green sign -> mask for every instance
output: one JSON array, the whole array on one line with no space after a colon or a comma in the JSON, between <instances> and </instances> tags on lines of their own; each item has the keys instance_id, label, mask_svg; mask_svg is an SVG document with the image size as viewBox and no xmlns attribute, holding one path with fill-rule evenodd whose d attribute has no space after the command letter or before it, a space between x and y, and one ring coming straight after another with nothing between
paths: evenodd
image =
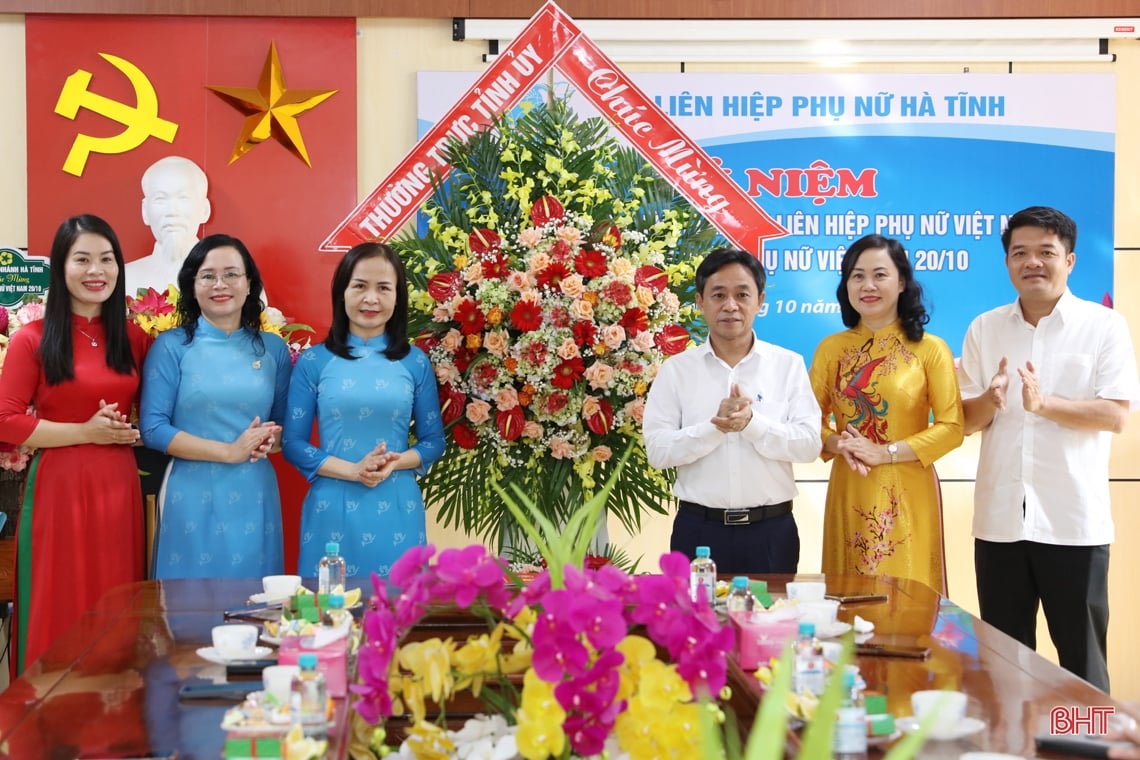
<instances>
[{"instance_id":1,"label":"green sign","mask_svg":"<svg viewBox=\"0 0 1140 760\"><path fill-rule=\"evenodd\" d=\"M0 306L15 306L24 301L25 297L42 295L47 289L49 282L49 266L45 257L27 257L26 253L18 249L3 247L0 251Z\"/></svg>"}]
</instances>

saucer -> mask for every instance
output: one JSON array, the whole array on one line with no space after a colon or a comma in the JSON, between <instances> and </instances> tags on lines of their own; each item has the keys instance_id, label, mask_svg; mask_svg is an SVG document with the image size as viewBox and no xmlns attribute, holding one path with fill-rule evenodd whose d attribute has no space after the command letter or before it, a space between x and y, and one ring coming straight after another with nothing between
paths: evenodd
<instances>
[{"instance_id":1,"label":"saucer","mask_svg":"<svg viewBox=\"0 0 1140 760\"><path fill-rule=\"evenodd\" d=\"M886 745L894 741L900 737L902 733L897 727L896 730L889 735L869 736L867 738L867 743L868 747L874 747Z\"/></svg>"},{"instance_id":2,"label":"saucer","mask_svg":"<svg viewBox=\"0 0 1140 760\"><path fill-rule=\"evenodd\" d=\"M227 658L211 646L197 649L196 652L202 658L210 662L223 665L233 662L262 659L266 658L274 651L269 647L260 646L256 647L251 655L234 658Z\"/></svg>"},{"instance_id":3,"label":"saucer","mask_svg":"<svg viewBox=\"0 0 1140 760\"><path fill-rule=\"evenodd\" d=\"M249 596L248 601L251 604L282 604L292 597L288 596L270 598L264 593L256 593Z\"/></svg>"},{"instance_id":4,"label":"saucer","mask_svg":"<svg viewBox=\"0 0 1140 760\"><path fill-rule=\"evenodd\" d=\"M283 640L281 637L277 637L270 635L268 631L263 630L263 631L259 637L259 640L272 646L279 646Z\"/></svg>"},{"instance_id":5,"label":"saucer","mask_svg":"<svg viewBox=\"0 0 1140 760\"><path fill-rule=\"evenodd\" d=\"M937 741L953 741L976 733L986 726L985 722L977 718L965 717L957 725L946 731L940 732L931 731L927 734L927 738ZM919 728L919 721L912 716L899 718L896 722L897 727L907 734L915 733Z\"/></svg>"},{"instance_id":6,"label":"saucer","mask_svg":"<svg viewBox=\"0 0 1140 760\"><path fill-rule=\"evenodd\" d=\"M837 620L822 626L817 625L815 633L817 638L825 639L828 638L836 638L852 630L852 624Z\"/></svg>"}]
</instances>

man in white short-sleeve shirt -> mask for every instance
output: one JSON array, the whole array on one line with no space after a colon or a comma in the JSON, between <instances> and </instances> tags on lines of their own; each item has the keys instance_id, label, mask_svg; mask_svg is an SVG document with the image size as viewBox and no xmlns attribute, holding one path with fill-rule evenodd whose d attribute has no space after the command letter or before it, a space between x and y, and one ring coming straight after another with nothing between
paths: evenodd
<instances>
[{"instance_id":1,"label":"man in white short-sleeve shirt","mask_svg":"<svg viewBox=\"0 0 1140 760\"><path fill-rule=\"evenodd\" d=\"M1140 385L1129 331L1123 316L1099 304L1075 297L1066 284L1075 262L1076 223L1061 211L1035 206L1012 215L1002 236L1006 266L1019 299L976 317L967 331L959 369L967 433L983 431L976 483L973 528L978 593L982 619L1034 649L1038 603L1042 604L1061 665L1105 691L1109 688L1106 654L1108 545L1115 539L1109 499L1109 454L1112 434L1122 432L1129 413L1140 406Z\"/></svg>"}]
</instances>

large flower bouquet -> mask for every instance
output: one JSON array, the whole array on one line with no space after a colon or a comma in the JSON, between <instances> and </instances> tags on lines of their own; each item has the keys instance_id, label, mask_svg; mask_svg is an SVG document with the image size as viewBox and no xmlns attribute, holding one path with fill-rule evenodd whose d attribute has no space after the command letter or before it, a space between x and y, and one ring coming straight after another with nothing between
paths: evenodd
<instances>
[{"instance_id":1,"label":"large flower bouquet","mask_svg":"<svg viewBox=\"0 0 1140 760\"><path fill-rule=\"evenodd\" d=\"M642 508L658 509L669 493L669 477L648 467L639 430L646 392L664 358L687 347L693 309L683 305L699 259L712 247L716 232L634 150L618 145L601 118L579 120L564 101L535 105L443 150L454 171L426 203L427 235L410 234L392 242L408 263L412 287L410 329L436 368L443 414L451 432L448 451L422 482L426 502L440 506L440 521L484 538L517 538L517 527L491 488L495 482L521 485L555 522L563 522L606 478L619 454L632 448L630 467L616 487L610 507L628 529L636 530Z\"/></svg>"},{"instance_id":2,"label":"large flower bouquet","mask_svg":"<svg viewBox=\"0 0 1140 760\"><path fill-rule=\"evenodd\" d=\"M33 298L15 307L0 307L0 371L2 371L8 348L9 337L26 323L42 318L44 310L44 301L40 298ZM14 445L0 442L0 471L21 472L26 469L28 461L35 452L34 448L21 445ZM27 410L27 414L34 414L34 410L30 405Z\"/></svg>"},{"instance_id":3,"label":"large flower bouquet","mask_svg":"<svg viewBox=\"0 0 1140 760\"><path fill-rule=\"evenodd\" d=\"M480 757L527 758L609 756L635 758L690 757L701 731L702 698L716 697L726 682L726 657L734 642L731 629L721 624L707 603L695 604L689 596L688 559L677 552L661 557L662 574L633 576L609 563L593 570L581 567L585 552L613 480L562 529L547 521L520 491L514 495L531 509L531 517L521 514L510 495L500 494L548 560L548 567L526 586L512 584L502 559L489 555L482 545L445 550L436 557L433 546L413 548L394 564L386 582L373 575L376 592L363 623L365 638L359 650L355 710L371 724L389 716L410 713L410 727L401 752L421 758L469 757L473 744L482 744ZM449 638L405 641L410 631L429 613L451 608L465 609L487 622L487 632L459 643ZM459 732L445 730L446 702L462 690L469 690L484 699L495 718L474 720ZM425 721L428 700L441 708L439 723ZM534 519L543 526L545 537L533 529Z\"/></svg>"}]
</instances>

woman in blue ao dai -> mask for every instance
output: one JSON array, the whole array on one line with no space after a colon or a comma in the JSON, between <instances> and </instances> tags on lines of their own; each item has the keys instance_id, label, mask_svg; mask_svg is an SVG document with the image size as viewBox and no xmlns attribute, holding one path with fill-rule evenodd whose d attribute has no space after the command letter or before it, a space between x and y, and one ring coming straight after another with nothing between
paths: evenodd
<instances>
[{"instance_id":1,"label":"woman in blue ao dai","mask_svg":"<svg viewBox=\"0 0 1140 760\"><path fill-rule=\"evenodd\" d=\"M180 326L159 335L145 365L140 421L145 444L172 455L159 496L160 519L154 554L154 575L158 578L213 577L259 577L283 572L283 544L280 500L275 472L267 456L276 447L281 428L273 421L283 419L292 365L288 347L280 337L260 330L262 281L253 258L240 240L226 235L211 235L199 242L188 255L178 275Z\"/></svg>"},{"instance_id":2,"label":"woman in blue ao dai","mask_svg":"<svg viewBox=\"0 0 1140 760\"><path fill-rule=\"evenodd\" d=\"M289 389L289 414L283 425L284 455L312 484L302 509L299 573L313 576L328 541L338 542L350 576L387 575L391 564L411 547L426 543L425 509L417 480L443 453L445 442L436 383L428 356L407 341L408 287L403 263L391 248L381 243L366 243L352 248L339 263L332 282L332 324L327 339L299 358ZM318 423L319 445L311 442L314 415Z\"/></svg>"}]
</instances>

